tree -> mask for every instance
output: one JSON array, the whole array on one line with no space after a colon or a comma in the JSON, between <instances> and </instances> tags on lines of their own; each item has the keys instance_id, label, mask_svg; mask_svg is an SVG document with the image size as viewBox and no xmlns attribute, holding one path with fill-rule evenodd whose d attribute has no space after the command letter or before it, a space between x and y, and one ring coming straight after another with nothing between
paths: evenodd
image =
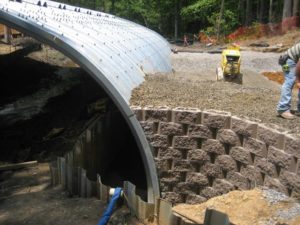
<instances>
[{"instance_id":1,"label":"tree","mask_svg":"<svg viewBox=\"0 0 300 225\"><path fill-rule=\"evenodd\" d=\"M287 18L292 16L292 6L293 0L284 0L283 12L282 19L283 20Z\"/></svg>"},{"instance_id":2,"label":"tree","mask_svg":"<svg viewBox=\"0 0 300 225\"><path fill-rule=\"evenodd\" d=\"M252 9L252 4L253 4L252 0L246 0L246 18L245 25L247 26L251 25L252 21L252 12L253 14Z\"/></svg>"},{"instance_id":3,"label":"tree","mask_svg":"<svg viewBox=\"0 0 300 225\"><path fill-rule=\"evenodd\" d=\"M273 21L273 0L270 0L269 11L269 23L272 23Z\"/></svg>"},{"instance_id":4,"label":"tree","mask_svg":"<svg viewBox=\"0 0 300 225\"><path fill-rule=\"evenodd\" d=\"M176 41L178 38L178 27L179 11L179 0L175 0L175 5L174 9L175 7L174 18L175 18L174 25L174 37Z\"/></svg>"},{"instance_id":5,"label":"tree","mask_svg":"<svg viewBox=\"0 0 300 225\"><path fill-rule=\"evenodd\" d=\"M293 3L293 14L291 15L295 16L299 16L299 2L300 4L299 0L294 0Z\"/></svg>"},{"instance_id":6,"label":"tree","mask_svg":"<svg viewBox=\"0 0 300 225\"><path fill-rule=\"evenodd\" d=\"M225 0L221 0L221 5L220 10L219 17L217 25L217 40L219 41L220 34L220 30L221 22L223 17L224 11L224 6Z\"/></svg>"}]
</instances>

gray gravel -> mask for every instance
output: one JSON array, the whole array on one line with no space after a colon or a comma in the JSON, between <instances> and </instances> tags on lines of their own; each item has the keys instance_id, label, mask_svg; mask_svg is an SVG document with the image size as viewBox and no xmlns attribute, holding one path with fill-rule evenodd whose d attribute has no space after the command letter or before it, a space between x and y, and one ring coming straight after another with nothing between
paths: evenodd
<instances>
[{"instance_id":1,"label":"gray gravel","mask_svg":"<svg viewBox=\"0 0 300 225\"><path fill-rule=\"evenodd\" d=\"M277 215L279 219L286 220L290 220L298 216L299 216L300 212L300 205L299 203L295 203L294 206L286 210L278 210Z\"/></svg>"},{"instance_id":2,"label":"gray gravel","mask_svg":"<svg viewBox=\"0 0 300 225\"><path fill-rule=\"evenodd\" d=\"M300 133L300 117L292 121L285 120L277 116L276 107L280 94L280 85L262 76L259 72L268 71L279 71L280 67L278 66L277 61L279 54L275 53L242 52L242 66L241 70L244 75L244 84L240 85L224 82L217 82L215 71L221 60L221 54L195 53L180 53L171 55L172 63L175 73L166 75L164 74L147 76L145 82L139 87L132 92L131 105L146 106L168 106L172 108L179 107L187 107L198 108L202 110L209 109L227 111L237 116L250 118L252 120L257 120L270 126L278 126L294 133ZM296 106L297 94L295 90L292 104L294 109Z\"/></svg>"},{"instance_id":3,"label":"gray gravel","mask_svg":"<svg viewBox=\"0 0 300 225\"><path fill-rule=\"evenodd\" d=\"M282 193L272 189L264 188L263 189L263 194L264 198L272 205L280 203L279 202L288 200L289 198L288 196Z\"/></svg>"}]
</instances>

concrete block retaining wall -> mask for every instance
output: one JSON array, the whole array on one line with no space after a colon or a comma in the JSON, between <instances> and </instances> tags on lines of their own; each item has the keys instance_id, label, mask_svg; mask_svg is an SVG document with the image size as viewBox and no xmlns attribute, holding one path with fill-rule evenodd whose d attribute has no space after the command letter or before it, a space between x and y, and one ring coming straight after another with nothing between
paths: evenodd
<instances>
[{"instance_id":1,"label":"concrete block retaining wall","mask_svg":"<svg viewBox=\"0 0 300 225\"><path fill-rule=\"evenodd\" d=\"M187 203L191 204L203 202L210 198L238 189L244 190L251 189L257 186L265 186L279 191L296 198L300 198L300 138L268 127L262 124L233 116L229 113L214 111L201 111L197 109L189 109L177 108L172 110L168 108L149 108L132 107L143 128L148 140L152 147L152 152L155 159L162 195L164 199L174 204L179 203Z\"/></svg>"}]
</instances>

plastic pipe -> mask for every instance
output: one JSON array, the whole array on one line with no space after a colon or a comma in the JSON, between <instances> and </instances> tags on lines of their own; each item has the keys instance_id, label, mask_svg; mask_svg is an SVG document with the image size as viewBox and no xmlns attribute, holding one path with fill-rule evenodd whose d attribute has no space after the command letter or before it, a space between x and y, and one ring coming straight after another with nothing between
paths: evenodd
<instances>
[{"instance_id":1,"label":"plastic pipe","mask_svg":"<svg viewBox=\"0 0 300 225\"><path fill-rule=\"evenodd\" d=\"M115 205L118 199L120 198L122 190L121 188L116 188L112 197L107 208L106 209L106 210L102 216L102 217L99 222L98 225L106 225L108 222L111 216Z\"/></svg>"}]
</instances>

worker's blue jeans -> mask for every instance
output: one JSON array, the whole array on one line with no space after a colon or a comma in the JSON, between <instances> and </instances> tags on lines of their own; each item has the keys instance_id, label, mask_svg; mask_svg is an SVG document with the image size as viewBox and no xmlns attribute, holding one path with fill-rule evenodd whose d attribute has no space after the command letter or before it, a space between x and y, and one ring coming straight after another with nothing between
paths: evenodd
<instances>
[{"instance_id":1,"label":"worker's blue jeans","mask_svg":"<svg viewBox=\"0 0 300 225\"><path fill-rule=\"evenodd\" d=\"M278 113L282 113L291 109L292 92L296 79L295 72L296 64L293 60L289 59L287 61L288 68L289 66L289 71L285 72L284 71L285 79L285 80L282 86L281 91L281 95L280 100L278 104L277 109ZM300 93L298 93L298 104L297 109L299 113L300 111Z\"/></svg>"}]
</instances>

